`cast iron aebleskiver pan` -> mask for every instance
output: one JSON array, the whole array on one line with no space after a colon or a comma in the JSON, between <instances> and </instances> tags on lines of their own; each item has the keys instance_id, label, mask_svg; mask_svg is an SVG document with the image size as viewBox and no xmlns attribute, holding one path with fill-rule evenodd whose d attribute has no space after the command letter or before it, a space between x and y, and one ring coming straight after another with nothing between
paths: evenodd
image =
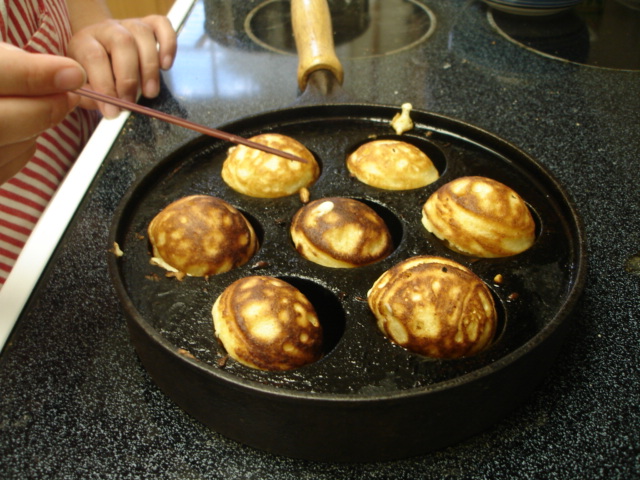
<instances>
[{"instance_id":1,"label":"cast iron aebleskiver pan","mask_svg":"<svg viewBox=\"0 0 640 480\"><path fill-rule=\"evenodd\" d=\"M394 192L371 188L350 177L344 163L348 152L373 136L394 136L388 123L399 107L351 104L321 104L332 100L331 90L338 86L332 71L341 76L340 63L315 59L306 67L307 53L299 46L302 67L298 76L307 96L316 95L316 103L262 114L225 125L222 129L246 137L269 131L292 136L307 146L322 164L322 176L311 189L312 198L347 196L364 201L381 213L392 231L396 249L390 257L376 264L356 269L329 269L299 258L288 236L289 220L301 205L298 196L266 200L239 195L224 184L219 173L229 145L204 136L181 148L145 174L129 191L116 213L109 239L124 250L124 257L109 256L109 265L117 292L126 313L131 339L144 365L158 386L187 412L211 428L248 445L279 454L321 461L377 461L413 456L457 442L492 425L525 399L547 372L560 347L567 327L567 319L582 290L586 266L582 225L570 199L550 173L524 152L494 135L459 121L418 110L411 114L416 127L401 138L416 144L432 157L442 176L436 183L417 190ZM476 272L492 289L500 314L500 332L494 344L482 354L459 360L431 360L392 344L378 331L365 300L368 289L384 271L404 259L421 253L452 258ZM327 337L324 359L289 373L259 372L229 360L213 336L210 311L215 298L235 279L257 274L275 276L289 281L307 295L317 309ZM421 205L441 184L463 175L485 175L511 186L526 200L538 221L538 238L531 250L505 259L477 259L453 253L420 225ZM187 278L180 282L149 264L148 222L174 199L200 193L218 196L239 208L253 223L261 239L261 249L247 265L209 279ZM305 15L327 33L328 11L322 0L293 1L295 24ZM321 86L305 87L307 78ZM498 273L504 277L502 284L493 281ZM319 64L322 69L308 76Z\"/></svg>"}]
</instances>

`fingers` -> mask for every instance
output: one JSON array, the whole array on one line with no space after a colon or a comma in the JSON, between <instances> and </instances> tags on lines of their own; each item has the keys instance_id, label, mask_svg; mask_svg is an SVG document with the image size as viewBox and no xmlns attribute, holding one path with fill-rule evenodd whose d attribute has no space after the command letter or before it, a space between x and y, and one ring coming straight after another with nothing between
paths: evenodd
<instances>
[{"instance_id":1,"label":"fingers","mask_svg":"<svg viewBox=\"0 0 640 480\"><path fill-rule=\"evenodd\" d=\"M77 97L66 92L80 87L85 83L86 75L81 66L72 59L50 55L30 53L0 42L0 107L0 145L13 144L35 136L61 121L78 103Z\"/></svg>"},{"instance_id":2,"label":"fingers","mask_svg":"<svg viewBox=\"0 0 640 480\"><path fill-rule=\"evenodd\" d=\"M160 85L159 68L168 68L172 65L177 49L176 35L166 17L154 15L139 19L129 19L120 21L110 20L85 28L76 34L70 43L69 54L80 62L86 69L91 88L99 92L119 97L131 101L135 101L139 90L144 96L155 97L159 93ZM108 118L118 115L117 107L101 105L101 109Z\"/></svg>"},{"instance_id":3,"label":"fingers","mask_svg":"<svg viewBox=\"0 0 640 480\"><path fill-rule=\"evenodd\" d=\"M142 19L147 23L152 26L159 47L158 52L160 61L160 65L163 70L167 70L171 68L177 52L177 39L176 34L170 22L166 17L158 15L152 15Z\"/></svg>"},{"instance_id":4,"label":"fingers","mask_svg":"<svg viewBox=\"0 0 640 480\"><path fill-rule=\"evenodd\" d=\"M68 113L75 108L79 100L76 95L68 94L25 97L0 97L0 145L7 145L17 143L36 136L62 121Z\"/></svg>"},{"instance_id":5,"label":"fingers","mask_svg":"<svg viewBox=\"0 0 640 480\"><path fill-rule=\"evenodd\" d=\"M121 28L118 22L111 20L96 25L88 27L75 34L70 41L68 47L68 54L84 66L87 73L88 82L93 90L112 96L120 96L129 100L135 99L135 93L124 96L124 89L120 87L120 92L117 91L115 73L112 68L112 62L110 56L111 45L110 32L118 32ZM83 99L81 105L87 108L94 108L98 106L103 114L108 118L112 118L118 115L118 109L109 105L99 104L89 100ZM133 82L137 82L137 64L133 69ZM133 62L137 62L137 56L135 56Z\"/></svg>"},{"instance_id":6,"label":"fingers","mask_svg":"<svg viewBox=\"0 0 640 480\"><path fill-rule=\"evenodd\" d=\"M142 20L136 19L124 20L122 23L133 36L136 46L138 58L139 70L135 73L139 73L138 83L134 86L137 87L139 83L143 96L154 97L159 93L159 78L160 60L156 44L156 37L152 26ZM124 51L122 56L115 56L113 67L117 77L117 71L126 71L130 60Z\"/></svg>"},{"instance_id":7,"label":"fingers","mask_svg":"<svg viewBox=\"0 0 640 480\"><path fill-rule=\"evenodd\" d=\"M82 67L72 59L50 55L30 53L0 42L0 111L0 184L4 182L20 170L35 152L36 139L39 134L62 121L66 115L74 109L78 103L78 97L70 92L82 86L86 80L86 75Z\"/></svg>"},{"instance_id":8,"label":"fingers","mask_svg":"<svg viewBox=\"0 0 640 480\"><path fill-rule=\"evenodd\" d=\"M152 98L159 94L159 69L167 70L172 66L177 48L176 34L167 18L159 15L152 15L141 19L124 20L122 23L134 37L137 45L140 69L140 83L142 94L147 97Z\"/></svg>"},{"instance_id":9,"label":"fingers","mask_svg":"<svg viewBox=\"0 0 640 480\"><path fill-rule=\"evenodd\" d=\"M51 55L29 53L5 43L0 43L0 96L34 96L54 94L77 89L86 82L86 74L80 65L72 59Z\"/></svg>"}]
</instances>

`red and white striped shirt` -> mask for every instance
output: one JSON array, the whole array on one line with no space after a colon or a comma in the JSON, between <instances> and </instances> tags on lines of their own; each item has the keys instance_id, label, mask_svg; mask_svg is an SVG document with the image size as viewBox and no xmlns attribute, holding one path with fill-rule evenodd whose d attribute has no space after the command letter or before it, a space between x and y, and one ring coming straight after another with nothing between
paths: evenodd
<instances>
[{"instance_id":1,"label":"red and white striped shirt","mask_svg":"<svg viewBox=\"0 0 640 480\"><path fill-rule=\"evenodd\" d=\"M61 124L46 131L38 138L36 154L18 174L0 186L0 289L5 282L21 250L42 213L91 134L98 120L97 114L78 108L65 118ZM0 40L19 47L28 52L66 55L66 48L71 36L71 29L65 0L1 0L0 5Z\"/></svg>"}]
</instances>

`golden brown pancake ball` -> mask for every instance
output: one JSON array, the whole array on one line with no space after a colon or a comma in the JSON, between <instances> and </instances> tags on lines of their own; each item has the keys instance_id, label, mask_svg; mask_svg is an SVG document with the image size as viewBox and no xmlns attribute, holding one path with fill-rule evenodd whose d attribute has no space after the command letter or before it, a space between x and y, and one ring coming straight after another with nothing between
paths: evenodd
<instances>
[{"instance_id":1,"label":"golden brown pancake ball","mask_svg":"<svg viewBox=\"0 0 640 480\"><path fill-rule=\"evenodd\" d=\"M322 328L314 308L307 298L297 289L285 281L273 277L263 276L250 276L236 281L226 288L213 304L212 313L215 334L231 358L251 368L272 371L278 371L294 369L318 360L322 354Z\"/></svg>"},{"instance_id":2,"label":"golden brown pancake ball","mask_svg":"<svg viewBox=\"0 0 640 480\"><path fill-rule=\"evenodd\" d=\"M439 173L429 157L420 149L409 143L392 139L382 139L369 142L362 145L347 157L347 167L351 174L365 184L382 189L391 190L406 190L419 188L428 185L439 178Z\"/></svg>"},{"instance_id":3,"label":"golden brown pancake ball","mask_svg":"<svg viewBox=\"0 0 640 480\"><path fill-rule=\"evenodd\" d=\"M497 315L492 295L483 281L467 268L451 260L432 256L416 256L408 259L391 268L378 278L368 293L368 305L376 318L378 327L389 339L413 352L435 358L453 359L472 355L484 349L491 343L496 331Z\"/></svg>"},{"instance_id":4,"label":"golden brown pancake ball","mask_svg":"<svg viewBox=\"0 0 640 480\"><path fill-rule=\"evenodd\" d=\"M252 226L241 213L222 199L205 195L194 195L179 199L169 205L156 215L149 225L148 232L153 251L153 262L169 270L180 272L193 276L206 276L225 272L244 264L254 255L258 248L258 240Z\"/></svg>"},{"instance_id":5,"label":"golden brown pancake ball","mask_svg":"<svg viewBox=\"0 0 640 480\"><path fill-rule=\"evenodd\" d=\"M427 230L446 242L451 249L469 255L486 258L511 256L523 252L532 246L535 240L535 222L524 200L511 188L497 181L484 177L476 176L460 177L444 185L431 195L422 208L422 223Z\"/></svg>"},{"instance_id":6,"label":"golden brown pancake ball","mask_svg":"<svg viewBox=\"0 0 640 480\"><path fill-rule=\"evenodd\" d=\"M324 266L336 268L352 268L371 264L388 256L394 250L391 235L385 222L374 210L363 203L353 199L337 197L331 197L313 201L301 208L293 217L290 229L291 237L297 250L304 258Z\"/></svg>"},{"instance_id":7,"label":"golden brown pancake ball","mask_svg":"<svg viewBox=\"0 0 640 480\"><path fill-rule=\"evenodd\" d=\"M242 145L238 145L231 148L222 168L222 177L226 184L236 191L249 196L261 198L274 198L292 195L313 184L319 176L320 168L313 155L306 147L296 140L284 135L272 133L254 136L249 140L291 153L306 160L306 163L287 159L273 154Z\"/></svg>"}]
</instances>

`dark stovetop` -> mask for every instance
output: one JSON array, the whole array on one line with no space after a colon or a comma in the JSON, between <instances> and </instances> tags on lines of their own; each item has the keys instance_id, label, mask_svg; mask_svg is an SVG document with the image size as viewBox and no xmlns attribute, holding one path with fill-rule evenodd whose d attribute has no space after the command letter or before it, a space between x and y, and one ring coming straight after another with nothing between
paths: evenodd
<instances>
[{"instance_id":1,"label":"dark stovetop","mask_svg":"<svg viewBox=\"0 0 640 480\"><path fill-rule=\"evenodd\" d=\"M195 137L195 133L134 115L127 122L74 218L0 358L0 478L208 478L313 479L358 478L623 479L640 478L640 194L640 72L632 57L605 69L592 50L605 48L601 44L563 42L560 51L569 61L542 54L506 39L494 26L506 24L478 1L372 1L370 23L350 22L353 12L340 17L338 52L345 69L345 89L359 101L395 105L410 101L415 107L458 118L495 133L522 148L551 170L572 195L585 225L590 264L585 291L572 319L568 338L548 377L525 404L492 428L457 445L416 458L386 463L323 464L274 456L231 441L197 423L160 392L141 365L130 342L123 313L111 285L106 263L108 231L118 202L135 178L151 165ZM163 95L148 105L215 126L249 115L283 107L296 101L296 56L278 51L290 45L285 22L279 22L277 1L250 14L259 24L251 35L245 32L245 19L262 1L198 0L181 31L178 57L174 68L166 74ZM633 31L639 31L638 12L614 0L586 3L594 11L576 11L592 34L616 18L635 22ZM638 52L638 37L611 34L605 49L610 52ZM507 19L511 33L530 31L532 25ZM342 2L339 8L358 8L367 2ZM411 25L405 34L395 35L401 24ZM356 39L348 32L368 28ZM259 45L251 38L256 35L269 41Z\"/></svg>"}]
</instances>

